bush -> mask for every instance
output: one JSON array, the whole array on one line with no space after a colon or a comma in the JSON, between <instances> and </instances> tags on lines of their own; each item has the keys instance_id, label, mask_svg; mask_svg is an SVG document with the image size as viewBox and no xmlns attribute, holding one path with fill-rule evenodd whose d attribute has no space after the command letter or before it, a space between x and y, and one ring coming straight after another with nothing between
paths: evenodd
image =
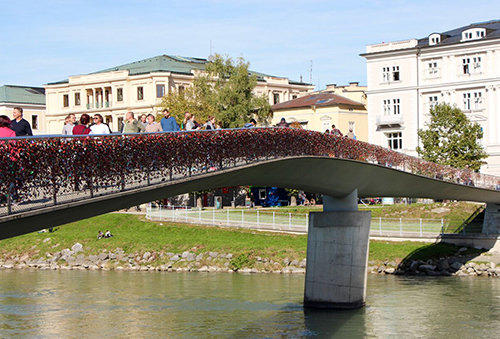
<instances>
[{"instance_id":1,"label":"bush","mask_svg":"<svg viewBox=\"0 0 500 339\"><path fill-rule=\"evenodd\" d=\"M255 260L251 259L248 254L240 254L240 255L231 259L229 266L232 270L236 271L244 267L248 267L252 266Z\"/></svg>"}]
</instances>

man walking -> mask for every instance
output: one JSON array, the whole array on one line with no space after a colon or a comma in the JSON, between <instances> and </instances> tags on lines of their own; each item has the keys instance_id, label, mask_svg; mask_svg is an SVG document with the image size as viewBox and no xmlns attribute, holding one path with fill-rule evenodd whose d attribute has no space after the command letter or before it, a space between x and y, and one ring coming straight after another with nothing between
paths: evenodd
<instances>
[{"instance_id":1,"label":"man walking","mask_svg":"<svg viewBox=\"0 0 500 339\"><path fill-rule=\"evenodd\" d=\"M31 136L33 135L30 124L24 119L23 118L23 109L20 107L14 107L13 112L13 119L11 122L11 128L16 134L16 136Z\"/></svg>"},{"instance_id":2,"label":"man walking","mask_svg":"<svg viewBox=\"0 0 500 339\"><path fill-rule=\"evenodd\" d=\"M73 135L73 129L76 123L76 115L72 113L70 113L65 119L65 124L63 128L62 133L64 135Z\"/></svg>"},{"instance_id":3,"label":"man walking","mask_svg":"<svg viewBox=\"0 0 500 339\"><path fill-rule=\"evenodd\" d=\"M169 113L168 109L165 109L161 112L164 114L164 118L162 118L160 122L161 124L162 130L165 132L172 132L179 131L180 129L174 117L170 116L170 111Z\"/></svg>"},{"instance_id":4,"label":"man walking","mask_svg":"<svg viewBox=\"0 0 500 339\"><path fill-rule=\"evenodd\" d=\"M125 121L122 123L124 124L123 128L123 132L124 134L131 133L137 133L144 132L145 128L141 123L134 119L134 115L133 112L127 112L125 116Z\"/></svg>"}]
</instances>

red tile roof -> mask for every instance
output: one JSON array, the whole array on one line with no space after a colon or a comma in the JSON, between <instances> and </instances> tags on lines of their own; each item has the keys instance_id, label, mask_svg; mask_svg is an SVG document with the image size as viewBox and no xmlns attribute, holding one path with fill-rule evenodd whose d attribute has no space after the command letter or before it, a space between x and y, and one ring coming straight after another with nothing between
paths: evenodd
<instances>
[{"instance_id":1,"label":"red tile roof","mask_svg":"<svg viewBox=\"0 0 500 339\"><path fill-rule=\"evenodd\" d=\"M340 105L363 109L365 105L359 102L354 101L342 96L330 93L319 93L315 94L307 95L296 99L273 105L271 108L273 111L292 108L299 108L315 106L318 107L339 106Z\"/></svg>"}]
</instances>

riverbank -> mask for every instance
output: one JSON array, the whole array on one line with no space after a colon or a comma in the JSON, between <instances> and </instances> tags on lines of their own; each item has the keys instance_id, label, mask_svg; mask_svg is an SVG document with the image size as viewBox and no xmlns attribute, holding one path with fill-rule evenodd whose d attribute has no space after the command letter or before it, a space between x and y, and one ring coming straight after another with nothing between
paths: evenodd
<instances>
[{"instance_id":1,"label":"riverbank","mask_svg":"<svg viewBox=\"0 0 500 339\"><path fill-rule=\"evenodd\" d=\"M112 213L58 227L54 233L33 233L0 241L0 269L108 270L155 271L239 272L244 273L305 273L307 237L302 235L287 234L191 225L176 223L159 223L146 221L142 216ZM414 242L394 242L370 241L369 272L384 274L447 275L461 275L500 276L500 269L496 268L496 262L470 263L485 250L458 247L447 244L429 244ZM97 240L98 232L109 230L115 236Z\"/></svg>"}]
</instances>

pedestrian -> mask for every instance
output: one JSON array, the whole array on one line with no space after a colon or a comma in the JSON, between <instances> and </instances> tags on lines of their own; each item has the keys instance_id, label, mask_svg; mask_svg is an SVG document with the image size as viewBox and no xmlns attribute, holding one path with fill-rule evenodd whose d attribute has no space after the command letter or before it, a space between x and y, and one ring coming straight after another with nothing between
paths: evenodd
<instances>
[{"instance_id":1,"label":"pedestrian","mask_svg":"<svg viewBox=\"0 0 500 339\"><path fill-rule=\"evenodd\" d=\"M195 117L194 115L187 112L185 116L184 126L186 131L190 131L197 130L198 128L196 125L195 121Z\"/></svg>"},{"instance_id":2,"label":"pedestrian","mask_svg":"<svg viewBox=\"0 0 500 339\"><path fill-rule=\"evenodd\" d=\"M106 134L110 134L111 132L108 125L103 123L103 118L101 114L95 114L93 118L94 123L90 128L90 133L88 134L95 135Z\"/></svg>"},{"instance_id":3,"label":"pedestrian","mask_svg":"<svg viewBox=\"0 0 500 339\"><path fill-rule=\"evenodd\" d=\"M338 137L342 137L343 135L340 130L336 128L335 124L332 124L331 136L332 135Z\"/></svg>"},{"instance_id":4,"label":"pedestrian","mask_svg":"<svg viewBox=\"0 0 500 339\"><path fill-rule=\"evenodd\" d=\"M90 117L88 114L84 113L80 118L80 122L78 125L74 126L72 131L73 135L85 135L89 134L91 130L88 126L90 122Z\"/></svg>"},{"instance_id":5,"label":"pedestrian","mask_svg":"<svg viewBox=\"0 0 500 339\"><path fill-rule=\"evenodd\" d=\"M348 133L346 135L347 138L356 140L356 137L354 133L352 128L350 128Z\"/></svg>"},{"instance_id":6,"label":"pedestrian","mask_svg":"<svg viewBox=\"0 0 500 339\"><path fill-rule=\"evenodd\" d=\"M289 127L289 124L287 123L285 118L283 116L280 121L276 126L277 127L284 128Z\"/></svg>"},{"instance_id":7,"label":"pedestrian","mask_svg":"<svg viewBox=\"0 0 500 339\"><path fill-rule=\"evenodd\" d=\"M145 128L148 123L147 120L147 116L146 114L142 114L140 118L140 122L143 126Z\"/></svg>"},{"instance_id":8,"label":"pedestrian","mask_svg":"<svg viewBox=\"0 0 500 339\"><path fill-rule=\"evenodd\" d=\"M244 125L244 128L252 128L256 126L257 124L256 120L252 118L251 120L250 118L250 121Z\"/></svg>"},{"instance_id":9,"label":"pedestrian","mask_svg":"<svg viewBox=\"0 0 500 339\"><path fill-rule=\"evenodd\" d=\"M125 119L123 123L123 132L124 134L131 133L135 133L144 132L145 128L142 124L142 123L134 119L134 113L130 111L125 114Z\"/></svg>"},{"instance_id":10,"label":"pedestrian","mask_svg":"<svg viewBox=\"0 0 500 339\"><path fill-rule=\"evenodd\" d=\"M175 117L170 116L170 113L168 109L164 109L162 112L164 115L160 122L163 131L166 132L175 132L180 130L179 126L176 121Z\"/></svg>"},{"instance_id":11,"label":"pedestrian","mask_svg":"<svg viewBox=\"0 0 500 339\"><path fill-rule=\"evenodd\" d=\"M207 121L204 126L206 130L214 130L216 129L215 124L215 117L209 115Z\"/></svg>"},{"instance_id":12,"label":"pedestrian","mask_svg":"<svg viewBox=\"0 0 500 339\"><path fill-rule=\"evenodd\" d=\"M72 113L71 113L67 115L65 119L65 123L62 132L63 135L73 135L73 130L75 126L76 120L76 115Z\"/></svg>"},{"instance_id":13,"label":"pedestrian","mask_svg":"<svg viewBox=\"0 0 500 339\"><path fill-rule=\"evenodd\" d=\"M10 118L9 117L5 115L1 115L0 118L0 138L11 138L16 137L16 135L15 131L10 128L11 122Z\"/></svg>"},{"instance_id":14,"label":"pedestrian","mask_svg":"<svg viewBox=\"0 0 500 339\"><path fill-rule=\"evenodd\" d=\"M13 110L13 119L11 122L11 128L16 134L16 136L31 136L33 135L31 127L29 123L23 117L23 109L20 107L14 107Z\"/></svg>"},{"instance_id":15,"label":"pedestrian","mask_svg":"<svg viewBox=\"0 0 500 339\"><path fill-rule=\"evenodd\" d=\"M156 123L155 118L153 114L148 114L147 119L147 124L145 128L145 132L147 133L162 132L162 130L161 126L157 121Z\"/></svg>"}]
</instances>

